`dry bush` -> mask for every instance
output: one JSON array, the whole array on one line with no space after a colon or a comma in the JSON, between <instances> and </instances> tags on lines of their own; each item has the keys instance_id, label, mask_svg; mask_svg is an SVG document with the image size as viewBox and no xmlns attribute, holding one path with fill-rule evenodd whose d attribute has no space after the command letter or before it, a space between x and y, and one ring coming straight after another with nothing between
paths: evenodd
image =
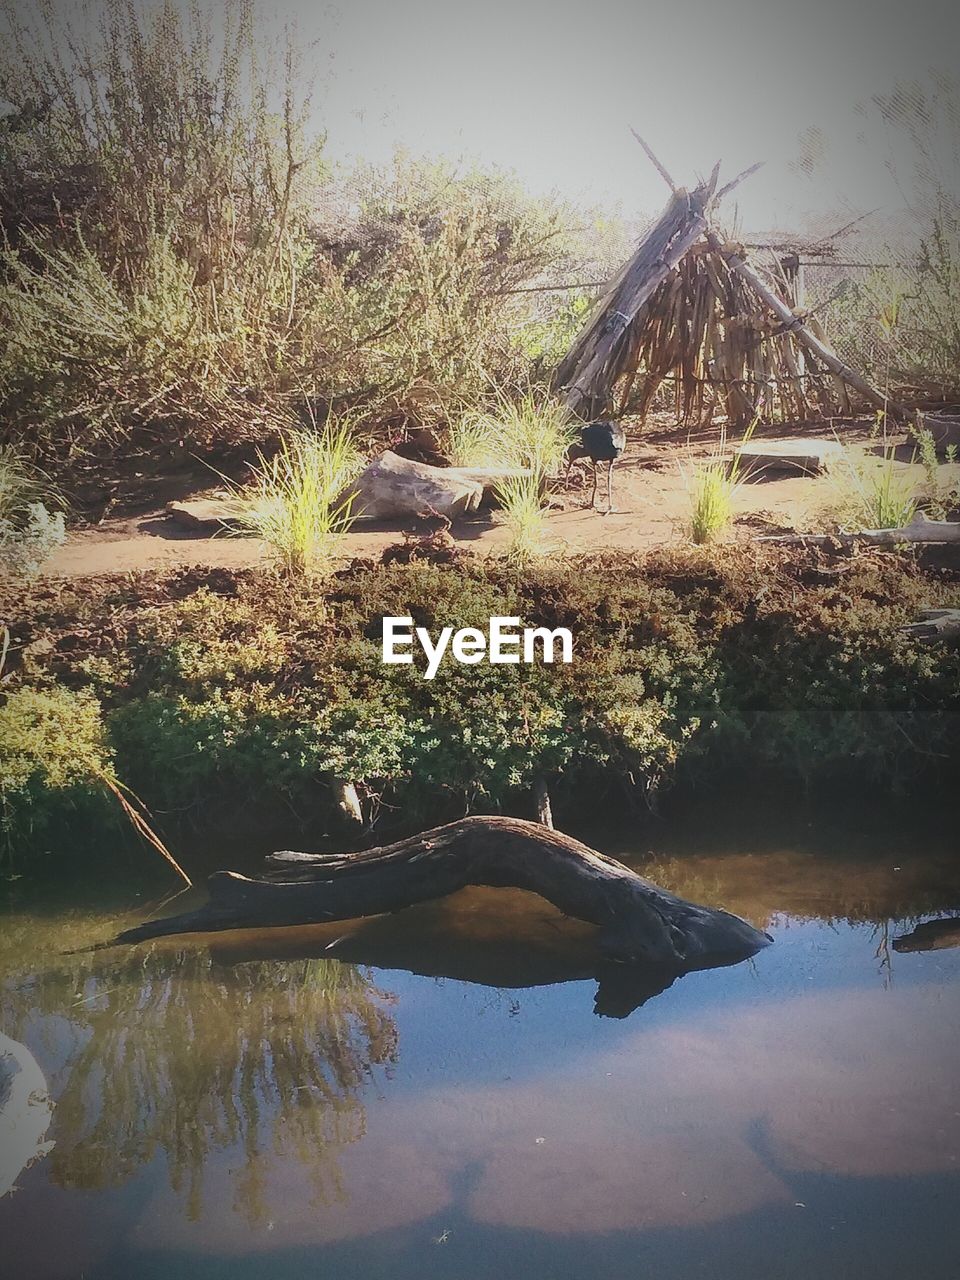
<instances>
[{"instance_id":1,"label":"dry bush","mask_svg":"<svg viewBox=\"0 0 960 1280\"><path fill-rule=\"evenodd\" d=\"M512 179L399 157L387 171L363 169L333 181L322 165L322 138L306 129L307 92L291 45L273 54L248 0L208 8L108 0L91 26L45 4L30 21L6 4L7 39L0 52L0 96L14 107L0 123L0 219L6 245L0 258L0 319L8 335L0 360L0 436L59 466L109 468L118 453L149 452L154 463L188 450L213 456L232 446L271 446L299 420L362 406L371 424L444 419L448 404L476 397L492 378L509 387L527 371L526 325L542 314L541 296L511 292L532 281L556 281L582 259L567 209L524 196Z\"/></svg>"}]
</instances>

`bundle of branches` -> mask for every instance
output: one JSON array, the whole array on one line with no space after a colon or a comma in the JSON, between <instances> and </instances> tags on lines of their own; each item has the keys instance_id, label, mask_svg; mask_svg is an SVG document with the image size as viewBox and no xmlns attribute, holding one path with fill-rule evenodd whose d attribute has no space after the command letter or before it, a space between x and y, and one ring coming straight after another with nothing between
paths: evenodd
<instances>
[{"instance_id":1,"label":"bundle of branches","mask_svg":"<svg viewBox=\"0 0 960 1280\"><path fill-rule=\"evenodd\" d=\"M711 419L719 410L738 425L757 415L802 422L826 415L850 414L851 404L846 385L798 341L793 327L776 316L743 278L732 269L725 258L700 242L683 258L675 274L660 286L629 330L620 352L620 412L636 412L644 417L663 381L672 381L676 415L686 423ZM796 289L797 277L788 260L776 259L773 285L786 306L801 316ZM824 337L814 316L806 319L818 338Z\"/></svg>"},{"instance_id":2,"label":"bundle of branches","mask_svg":"<svg viewBox=\"0 0 960 1280\"><path fill-rule=\"evenodd\" d=\"M757 415L795 419L850 412L849 387L876 406L901 412L830 349L815 317L799 309L797 254L776 262L774 278L761 274L748 262L743 247L723 239L708 223L708 213L751 169L716 192L718 169L690 192L675 187L664 169L643 144L673 191L669 204L605 293L558 368L555 383L565 390L568 406L585 418L614 410L618 400L620 414L635 408L644 414L664 379L674 380L677 414L687 422L712 415L718 407L739 424Z\"/></svg>"}]
</instances>

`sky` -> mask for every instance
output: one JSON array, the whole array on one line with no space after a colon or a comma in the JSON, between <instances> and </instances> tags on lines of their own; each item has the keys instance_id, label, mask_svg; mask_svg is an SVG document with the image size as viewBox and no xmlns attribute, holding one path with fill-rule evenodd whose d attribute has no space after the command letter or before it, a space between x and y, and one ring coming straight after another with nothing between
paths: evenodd
<instances>
[{"instance_id":1,"label":"sky","mask_svg":"<svg viewBox=\"0 0 960 1280\"><path fill-rule=\"evenodd\" d=\"M281 23L294 22L306 65L317 74L313 116L328 132L328 156L386 161L397 146L515 169L534 191L554 190L593 205L618 205L627 217L657 212L667 191L630 134L631 125L644 135L679 185L689 185L719 158L728 177L760 159L767 164L737 192L739 217L751 228L792 227L806 216L876 208L896 213L910 196L911 152L857 107L904 81L925 80L931 68L949 69L960 62L960 8L943 0L793 0L678 0L631 3L626 0L364 0L336 3L278 0L273 11ZM796 168L802 132L819 129L819 162L812 176ZM956 162L956 131L941 146ZM893 177L886 162L899 147Z\"/></svg>"}]
</instances>

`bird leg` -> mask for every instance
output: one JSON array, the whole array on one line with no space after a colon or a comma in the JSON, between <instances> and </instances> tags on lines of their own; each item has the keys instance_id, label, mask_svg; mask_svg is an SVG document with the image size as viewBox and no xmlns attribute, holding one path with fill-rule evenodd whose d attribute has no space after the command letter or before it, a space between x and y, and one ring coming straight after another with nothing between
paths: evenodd
<instances>
[{"instance_id":1,"label":"bird leg","mask_svg":"<svg viewBox=\"0 0 960 1280\"><path fill-rule=\"evenodd\" d=\"M610 514L612 510L612 472L615 459L609 459L607 466L607 514Z\"/></svg>"},{"instance_id":2,"label":"bird leg","mask_svg":"<svg viewBox=\"0 0 960 1280\"><path fill-rule=\"evenodd\" d=\"M598 487L598 462L594 459L592 460L593 470L593 486L590 505L591 509L596 509L596 499Z\"/></svg>"}]
</instances>

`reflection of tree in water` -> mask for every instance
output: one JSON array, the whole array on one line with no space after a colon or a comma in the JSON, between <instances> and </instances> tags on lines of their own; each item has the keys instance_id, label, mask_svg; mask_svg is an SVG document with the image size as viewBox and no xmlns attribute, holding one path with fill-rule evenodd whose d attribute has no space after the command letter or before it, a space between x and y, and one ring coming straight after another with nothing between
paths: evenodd
<instances>
[{"instance_id":1,"label":"reflection of tree in water","mask_svg":"<svg viewBox=\"0 0 960 1280\"><path fill-rule=\"evenodd\" d=\"M21 977L2 988L3 1015L8 1030L38 1016L57 1019L48 1028L48 1044L70 1032L76 1046L56 1086L56 1145L50 1157L50 1177L61 1186L86 1189L117 1185L157 1156L166 1158L172 1187L185 1196L190 1218L200 1216L204 1164L218 1152L234 1163L235 1209L253 1224L268 1217L267 1186L273 1169L296 1158L321 1203L340 1197L337 1150L363 1136L366 1121L360 1093L376 1065L389 1067L396 1059L396 1027L384 996L361 969L334 960L310 959L282 963L258 962L222 969L205 951L156 952L107 960L87 955L58 960L57 968L31 981Z\"/></svg>"}]
</instances>

